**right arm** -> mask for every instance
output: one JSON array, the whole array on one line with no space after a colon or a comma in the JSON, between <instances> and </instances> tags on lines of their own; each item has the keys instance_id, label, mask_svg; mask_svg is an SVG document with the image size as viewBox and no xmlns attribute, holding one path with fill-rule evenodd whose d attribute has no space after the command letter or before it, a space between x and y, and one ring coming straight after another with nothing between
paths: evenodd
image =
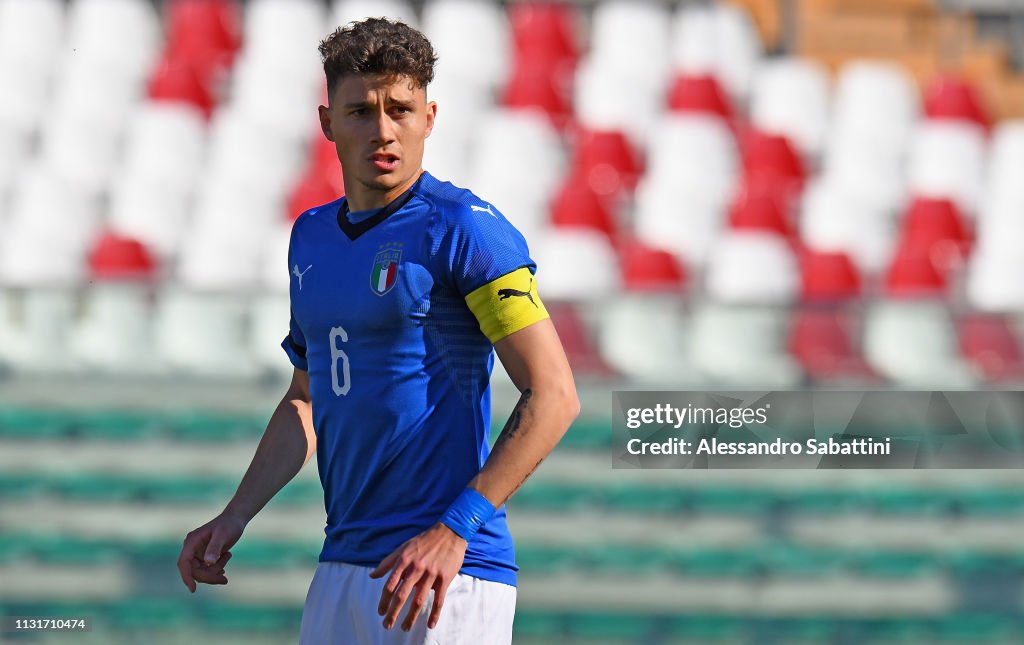
<instances>
[{"instance_id":1,"label":"right arm","mask_svg":"<svg viewBox=\"0 0 1024 645\"><path fill-rule=\"evenodd\" d=\"M306 371L295 368L290 387L272 415L254 456L235 494L220 515L187 535L177 564L184 584L194 593L197 582L212 584L227 584L223 566L231 556L229 549L237 542L248 523L270 500L277 492L295 476L316 450L316 439L313 427L308 375Z\"/></svg>"}]
</instances>

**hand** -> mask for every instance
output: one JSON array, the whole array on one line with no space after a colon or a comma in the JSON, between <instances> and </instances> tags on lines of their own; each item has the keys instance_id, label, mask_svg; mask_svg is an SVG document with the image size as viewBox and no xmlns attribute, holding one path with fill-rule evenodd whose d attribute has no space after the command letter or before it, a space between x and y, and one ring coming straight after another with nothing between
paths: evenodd
<instances>
[{"instance_id":1,"label":"hand","mask_svg":"<svg viewBox=\"0 0 1024 645\"><path fill-rule=\"evenodd\" d=\"M378 607L378 614L384 616L383 627L390 630L395 624L404 604L415 589L415 594L406 619L401 626L404 631L410 631L426 603L430 590L434 591L433 605L428 620L427 627L433 629L438 621L447 589L461 568L468 543L443 524L439 523L404 543L384 559L370 575L371 579L383 577L389 570L393 572L384 586Z\"/></svg>"},{"instance_id":2,"label":"hand","mask_svg":"<svg viewBox=\"0 0 1024 645\"><path fill-rule=\"evenodd\" d=\"M183 583L193 594L196 590L197 582L216 585L225 585L229 582L224 573L224 567L232 555L228 549L236 543L241 536L247 523L243 518L231 515L221 514L209 522L190 532L186 537L177 564Z\"/></svg>"}]
</instances>

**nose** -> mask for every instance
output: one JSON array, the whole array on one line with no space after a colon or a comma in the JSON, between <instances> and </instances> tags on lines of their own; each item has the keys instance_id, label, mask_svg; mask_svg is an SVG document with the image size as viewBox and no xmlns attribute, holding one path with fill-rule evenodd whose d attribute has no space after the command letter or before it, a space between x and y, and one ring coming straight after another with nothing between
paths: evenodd
<instances>
[{"instance_id":1,"label":"nose","mask_svg":"<svg viewBox=\"0 0 1024 645\"><path fill-rule=\"evenodd\" d=\"M396 138L393 121L386 111L382 109L378 113L374 130L372 142L377 145L384 145L393 142Z\"/></svg>"}]
</instances>

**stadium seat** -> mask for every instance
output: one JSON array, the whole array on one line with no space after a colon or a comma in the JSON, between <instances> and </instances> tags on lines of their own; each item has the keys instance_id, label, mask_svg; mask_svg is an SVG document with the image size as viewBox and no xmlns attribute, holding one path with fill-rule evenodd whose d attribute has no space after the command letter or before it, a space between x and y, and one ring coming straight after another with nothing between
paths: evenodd
<instances>
[{"instance_id":1,"label":"stadium seat","mask_svg":"<svg viewBox=\"0 0 1024 645\"><path fill-rule=\"evenodd\" d=\"M65 32L65 3L60 0L3 0L0 4L0 69L5 71L13 67L22 67L32 75L44 80L49 80L57 62L56 58L60 50L59 45Z\"/></svg>"},{"instance_id":2,"label":"stadium seat","mask_svg":"<svg viewBox=\"0 0 1024 645\"><path fill-rule=\"evenodd\" d=\"M722 235L716 243L705 274L705 287L707 295L717 302L732 304L784 304L792 301L799 293L799 271L794 254L786 239L779 235L763 231L729 230Z\"/></svg>"},{"instance_id":3,"label":"stadium seat","mask_svg":"<svg viewBox=\"0 0 1024 645\"><path fill-rule=\"evenodd\" d=\"M608 377L611 373L610 368L599 353L586 322L574 306L554 301L545 304L551 319L557 331L573 372L578 376ZM581 443L586 444L588 439L584 437ZM571 438L569 444L573 444Z\"/></svg>"},{"instance_id":4,"label":"stadium seat","mask_svg":"<svg viewBox=\"0 0 1024 645\"><path fill-rule=\"evenodd\" d=\"M822 153L829 124L830 99L829 94L829 81L825 71L816 63L799 58L785 58L770 61L761 66L754 81L751 98L750 115L752 125L762 131L781 135L793 142L806 159L817 159Z\"/></svg>"},{"instance_id":5,"label":"stadium seat","mask_svg":"<svg viewBox=\"0 0 1024 645\"><path fill-rule=\"evenodd\" d=\"M422 7L422 31L431 41L439 57L439 69L446 67L445 73L453 73L484 92L493 91L504 86L510 69L513 56L510 28L503 8L495 4L473 0L427 0Z\"/></svg>"},{"instance_id":6,"label":"stadium seat","mask_svg":"<svg viewBox=\"0 0 1024 645\"><path fill-rule=\"evenodd\" d=\"M676 76L669 89L667 103L670 110L681 113L693 113L709 115L721 118L727 123L731 125L734 116L730 101L714 76L708 75L691 75L681 74Z\"/></svg>"},{"instance_id":7,"label":"stadium seat","mask_svg":"<svg viewBox=\"0 0 1024 645\"><path fill-rule=\"evenodd\" d=\"M618 251L625 289L629 291L646 292L663 292L671 294L680 294L685 289L687 278L684 267L672 253L659 247L649 246L637 240L627 240L619 244Z\"/></svg>"},{"instance_id":8,"label":"stadium seat","mask_svg":"<svg viewBox=\"0 0 1024 645\"><path fill-rule=\"evenodd\" d=\"M846 253L840 252L817 251L808 249L800 253L799 260L802 281L801 300L806 303L833 304L859 297L862 287L859 271Z\"/></svg>"},{"instance_id":9,"label":"stadium seat","mask_svg":"<svg viewBox=\"0 0 1024 645\"><path fill-rule=\"evenodd\" d=\"M944 197L952 199L966 216L976 216L980 207L984 188L984 174L986 167L986 144L984 131L975 124L949 121L925 121L914 134L908 164L908 188L914 194L927 197Z\"/></svg>"},{"instance_id":10,"label":"stadium seat","mask_svg":"<svg viewBox=\"0 0 1024 645\"><path fill-rule=\"evenodd\" d=\"M900 245L925 248L934 253L945 255L947 261L966 258L969 254L973 237L968 226L954 202L948 199L933 199L917 197L910 204L903 219Z\"/></svg>"},{"instance_id":11,"label":"stadium seat","mask_svg":"<svg viewBox=\"0 0 1024 645\"><path fill-rule=\"evenodd\" d=\"M169 104L158 101L150 101L142 104L135 112L126 133L124 158L119 174L126 174L136 178L153 178L177 192L189 194L194 188L201 173L205 150L207 131L200 113L186 105Z\"/></svg>"},{"instance_id":12,"label":"stadium seat","mask_svg":"<svg viewBox=\"0 0 1024 645\"><path fill-rule=\"evenodd\" d=\"M488 199L494 200L501 209L500 197L513 193L525 193L539 203L547 204L562 183L566 165L565 153L559 136L552 126L542 114L531 110L497 109L485 115L475 135L475 150L472 182L473 190ZM515 213L509 212L509 217L515 217Z\"/></svg>"},{"instance_id":13,"label":"stadium seat","mask_svg":"<svg viewBox=\"0 0 1024 645\"><path fill-rule=\"evenodd\" d=\"M964 389L972 387L977 382L974 373L960 361L955 331L949 313L941 302L925 299L921 300L892 301L884 300L872 305L866 312L864 326L864 354L870 365L881 375L902 387L936 389Z\"/></svg>"},{"instance_id":14,"label":"stadium seat","mask_svg":"<svg viewBox=\"0 0 1024 645\"><path fill-rule=\"evenodd\" d=\"M993 135L990 162L987 180L988 199L986 203L986 209L994 209L1003 204L1018 206L1024 202L1024 183L1019 181L1019 169L1024 162L1024 120L1002 121L997 127Z\"/></svg>"},{"instance_id":15,"label":"stadium seat","mask_svg":"<svg viewBox=\"0 0 1024 645\"><path fill-rule=\"evenodd\" d=\"M178 287L166 287L160 294L155 322L158 354L170 367L190 374L220 377L251 377L256 369L246 342L245 328L246 310L243 298L221 294L192 292Z\"/></svg>"},{"instance_id":16,"label":"stadium seat","mask_svg":"<svg viewBox=\"0 0 1024 645\"><path fill-rule=\"evenodd\" d=\"M656 122L664 104L664 92L661 86L654 87L627 71L605 66L604 61L589 55L580 60L575 74L573 95L576 121L584 128L598 130L620 130L628 134L632 143L642 149L646 148L649 140L661 134L656 130Z\"/></svg>"},{"instance_id":17,"label":"stadium seat","mask_svg":"<svg viewBox=\"0 0 1024 645\"><path fill-rule=\"evenodd\" d=\"M538 264L538 280L545 299L577 301L598 301L619 290L621 281L620 272L616 256L606 236L598 232L584 229L556 229L546 230L537 236L531 247L532 254ZM581 267L587 267L586 272L580 272Z\"/></svg>"},{"instance_id":18,"label":"stadium seat","mask_svg":"<svg viewBox=\"0 0 1024 645\"><path fill-rule=\"evenodd\" d=\"M230 68L234 58L241 45L242 17L241 4L235 0L173 0L164 5L164 21L167 37L164 57L190 64L204 83L214 83Z\"/></svg>"},{"instance_id":19,"label":"stadium seat","mask_svg":"<svg viewBox=\"0 0 1024 645\"><path fill-rule=\"evenodd\" d=\"M789 351L809 377L821 383L863 383L874 382L876 378L864 359L857 345L848 317L834 307L801 307L795 312L789 334Z\"/></svg>"},{"instance_id":20,"label":"stadium seat","mask_svg":"<svg viewBox=\"0 0 1024 645\"><path fill-rule=\"evenodd\" d=\"M743 387L773 389L788 389L799 384L802 376L799 368L786 353L787 311L771 308L727 305L705 302L695 310L689 336L690 358L696 374L703 382L723 387Z\"/></svg>"},{"instance_id":21,"label":"stadium seat","mask_svg":"<svg viewBox=\"0 0 1024 645\"><path fill-rule=\"evenodd\" d=\"M920 109L916 90L907 72L896 63L855 61L844 66L840 71L836 86L833 116L833 139L829 147L834 147L837 142L857 146L884 160L901 161L908 147L913 128Z\"/></svg>"},{"instance_id":22,"label":"stadium seat","mask_svg":"<svg viewBox=\"0 0 1024 645\"><path fill-rule=\"evenodd\" d=\"M625 294L617 297L604 311L600 326L599 345L601 354L611 367L635 383L680 384L692 382L692 370L688 364L687 323L680 299L656 294Z\"/></svg>"},{"instance_id":23,"label":"stadium seat","mask_svg":"<svg viewBox=\"0 0 1024 645\"><path fill-rule=\"evenodd\" d=\"M326 87L322 68L315 56L292 60L284 59L264 59L247 49L235 64L231 99L225 108L236 118L240 118L250 123L250 127L259 127L265 136L276 135L289 141L305 144L312 133L312 125L319 131L319 122L314 109Z\"/></svg>"},{"instance_id":24,"label":"stadium seat","mask_svg":"<svg viewBox=\"0 0 1024 645\"><path fill-rule=\"evenodd\" d=\"M803 185L807 172L804 162L789 140L783 136L752 130L747 133L741 143L743 168L748 177L763 175L781 182L787 187L793 186L792 190L796 190Z\"/></svg>"},{"instance_id":25,"label":"stadium seat","mask_svg":"<svg viewBox=\"0 0 1024 645\"><path fill-rule=\"evenodd\" d=\"M652 148L648 157L647 172L641 182L653 188L659 185L706 198L701 202L709 202L723 209L732 198L739 172L739 155L735 141L729 129L718 119L694 115L670 115L665 116L659 123L656 130L659 145Z\"/></svg>"},{"instance_id":26,"label":"stadium seat","mask_svg":"<svg viewBox=\"0 0 1024 645\"><path fill-rule=\"evenodd\" d=\"M501 104L507 108L518 109L535 109L544 112L556 127L563 128L568 122L572 114L571 97L568 93L568 88L561 78L554 76L547 64L539 62L531 64L520 64L515 67L502 93Z\"/></svg>"},{"instance_id":27,"label":"stadium seat","mask_svg":"<svg viewBox=\"0 0 1024 645\"><path fill-rule=\"evenodd\" d=\"M925 89L923 105L925 116L931 120L940 120L963 121L979 126L987 131L991 128L991 120L976 91L966 80L952 75L946 75L935 80Z\"/></svg>"},{"instance_id":28,"label":"stadium seat","mask_svg":"<svg viewBox=\"0 0 1024 645\"><path fill-rule=\"evenodd\" d=\"M619 230L617 213L613 210L616 200L599 195L584 177L569 177L554 198L551 209L551 224L558 228L581 228L596 231L606 235L612 240L616 240Z\"/></svg>"},{"instance_id":29,"label":"stadium seat","mask_svg":"<svg viewBox=\"0 0 1024 645\"><path fill-rule=\"evenodd\" d=\"M77 323L70 340L70 348L77 358L93 369L116 373L154 373L157 369L153 347L150 305L150 283L156 278L157 264L147 248L136 240L109 234L100 237L91 250L88 260L92 285L84 294L84 314Z\"/></svg>"},{"instance_id":30,"label":"stadium seat","mask_svg":"<svg viewBox=\"0 0 1024 645\"><path fill-rule=\"evenodd\" d=\"M424 150L424 167L437 177L460 186L472 185L473 154L477 151L473 145L478 139L476 126L480 119L494 107L494 97L479 91L457 75L439 68L428 90L429 98L437 103L438 109L430 139ZM332 147L335 165L337 165L337 156Z\"/></svg>"},{"instance_id":31,"label":"stadium seat","mask_svg":"<svg viewBox=\"0 0 1024 645\"><path fill-rule=\"evenodd\" d=\"M72 58L84 59L104 70L106 75L123 79L136 83L142 80L156 58L161 47L162 35L159 17L153 4L144 0L74 0L69 3L67 29L67 52L75 54ZM110 34L119 34L115 39Z\"/></svg>"},{"instance_id":32,"label":"stadium seat","mask_svg":"<svg viewBox=\"0 0 1024 645\"><path fill-rule=\"evenodd\" d=\"M573 173L586 178L596 191L606 196L634 190L643 170L642 160L624 132L612 130L585 130L577 133L572 159Z\"/></svg>"},{"instance_id":33,"label":"stadium seat","mask_svg":"<svg viewBox=\"0 0 1024 645\"><path fill-rule=\"evenodd\" d=\"M669 27L670 17L668 8L660 3L649 1L608 0L595 5L591 16L590 57L606 72L627 72L635 77L638 83L650 91L660 90L664 87L669 63Z\"/></svg>"},{"instance_id":34,"label":"stadium seat","mask_svg":"<svg viewBox=\"0 0 1024 645\"><path fill-rule=\"evenodd\" d=\"M745 103L749 93L755 70L762 54L762 45L748 14L739 7L722 4L711 6L681 5L677 10L672 23L672 65L674 70L685 73L711 74L719 80L735 101Z\"/></svg>"},{"instance_id":35,"label":"stadium seat","mask_svg":"<svg viewBox=\"0 0 1024 645\"><path fill-rule=\"evenodd\" d=\"M805 190L801 203L800 236L804 244L814 251L846 253L862 273L872 274L882 269L888 262L895 236L889 214L862 200L857 193L850 193L834 186L828 178L812 182Z\"/></svg>"},{"instance_id":36,"label":"stadium seat","mask_svg":"<svg viewBox=\"0 0 1024 645\"><path fill-rule=\"evenodd\" d=\"M729 210L728 225L731 230L758 231L773 233L791 239L795 233L788 214L789 196L784 192L778 182L753 178L745 183L738 191Z\"/></svg>"},{"instance_id":37,"label":"stadium seat","mask_svg":"<svg viewBox=\"0 0 1024 645\"><path fill-rule=\"evenodd\" d=\"M988 312L1024 312L1024 284L1017 278L1024 269L1024 260L1017 251L1006 247L1016 243L1017 238L1003 239L1001 244L998 242L986 243L986 237L979 237L979 244L969 264L966 283L966 294L969 304L978 310Z\"/></svg>"},{"instance_id":38,"label":"stadium seat","mask_svg":"<svg viewBox=\"0 0 1024 645\"><path fill-rule=\"evenodd\" d=\"M717 198L700 192L701 188L681 187L666 181L659 183L649 174L642 179L637 191L634 219L635 234L645 244L661 247L675 254L689 267L702 267L710 260L714 244L725 221L725 207Z\"/></svg>"},{"instance_id":39,"label":"stadium seat","mask_svg":"<svg viewBox=\"0 0 1024 645\"><path fill-rule=\"evenodd\" d=\"M547 61L557 79L572 75L579 54L579 48L576 37L577 10L575 6L556 2L531 2L508 5L508 14L515 54L515 63L519 64L525 61Z\"/></svg>"},{"instance_id":40,"label":"stadium seat","mask_svg":"<svg viewBox=\"0 0 1024 645\"><path fill-rule=\"evenodd\" d=\"M913 245L899 245L894 253L884 280L885 291L890 297L905 298L930 297L944 298L949 288L951 270L941 263L941 258L927 246Z\"/></svg>"},{"instance_id":41,"label":"stadium seat","mask_svg":"<svg viewBox=\"0 0 1024 645\"><path fill-rule=\"evenodd\" d=\"M362 20L366 18L384 16L393 19L398 19L414 27L418 26L417 16L411 4L405 0L333 0L329 30L344 26L350 22Z\"/></svg>"},{"instance_id":42,"label":"stadium seat","mask_svg":"<svg viewBox=\"0 0 1024 645\"><path fill-rule=\"evenodd\" d=\"M216 103L216 99L209 85L205 83L194 66L184 61L165 58L158 63L148 81L147 95L150 100L157 103L180 104L198 109L204 118L210 118Z\"/></svg>"},{"instance_id":43,"label":"stadium seat","mask_svg":"<svg viewBox=\"0 0 1024 645\"><path fill-rule=\"evenodd\" d=\"M970 314L958 320L958 336L961 353L988 382L1002 382L1016 380L1024 380L1024 355L1020 341L1005 317L980 314Z\"/></svg>"},{"instance_id":44,"label":"stadium seat","mask_svg":"<svg viewBox=\"0 0 1024 645\"><path fill-rule=\"evenodd\" d=\"M243 20L243 35L242 56L252 56L257 69L275 62L292 69L302 69L305 61L315 65L316 59L315 48L312 52L310 43L316 43L325 37L326 7L317 0L251 0L245 4Z\"/></svg>"}]
</instances>

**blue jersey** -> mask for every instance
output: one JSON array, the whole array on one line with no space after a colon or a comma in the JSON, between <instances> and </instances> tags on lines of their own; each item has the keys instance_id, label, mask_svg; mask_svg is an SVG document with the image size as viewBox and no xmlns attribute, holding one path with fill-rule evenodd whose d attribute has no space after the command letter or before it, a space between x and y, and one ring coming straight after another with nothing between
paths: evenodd
<instances>
[{"instance_id":1,"label":"blue jersey","mask_svg":"<svg viewBox=\"0 0 1024 645\"><path fill-rule=\"evenodd\" d=\"M532 278L535 267L523 237L494 207L467 191L423 173L412 188L374 215L353 222L343 198L303 213L294 223L289 250L291 328L283 346L295 367L308 371L319 467L327 514L326 539L319 559L375 567L400 544L435 524L486 461L491 413L489 382L494 347L465 299L468 295L517 270ZM461 573L515 586L517 568L503 506L469 542Z\"/></svg>"}]
</instances>

